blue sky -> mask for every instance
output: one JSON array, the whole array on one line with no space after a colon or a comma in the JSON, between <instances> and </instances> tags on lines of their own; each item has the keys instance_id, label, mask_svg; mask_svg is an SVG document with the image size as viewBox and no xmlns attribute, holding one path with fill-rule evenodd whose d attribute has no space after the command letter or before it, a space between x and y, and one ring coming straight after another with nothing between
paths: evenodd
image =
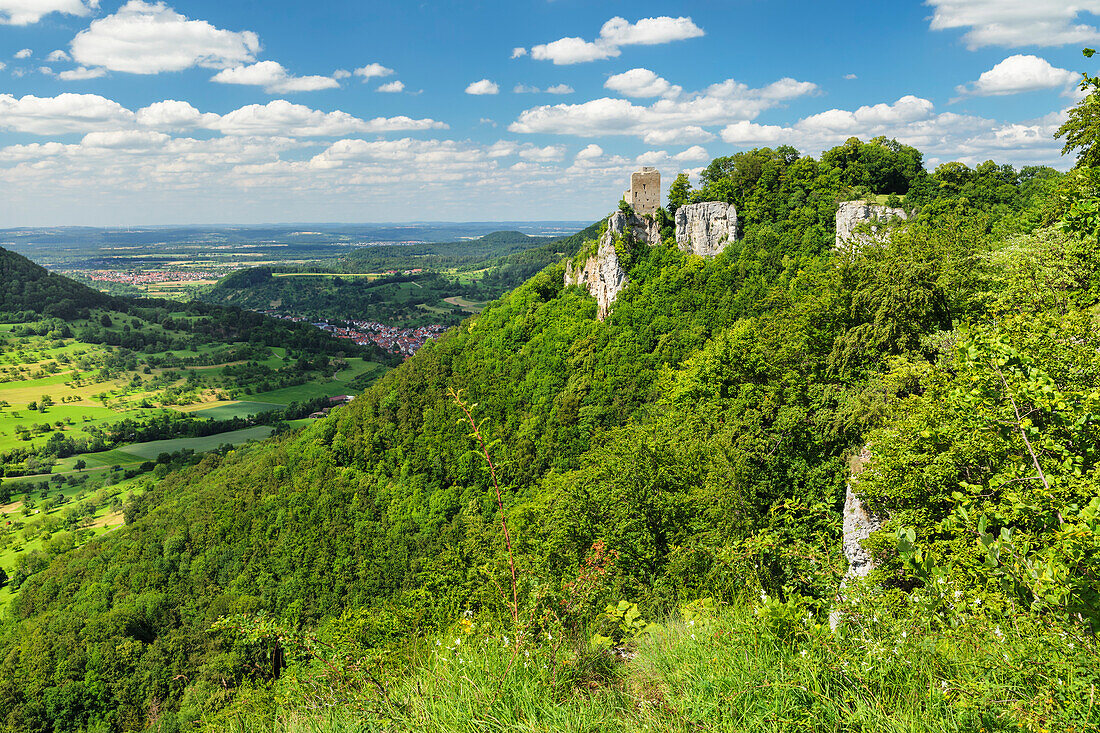
<instances>
[{"instance_id":1,"label":"blue sky","mask_svg":"<svg viewBox=\"0 0 1100 733\"><path fill-rule=\"evenodd\" d=\"M0 0L0 226L185 224L311 221L508 220L595 219L613 206L633 168L656 164L668 184L680 170L695 175L711 158L758 146L789 144L813 156L853 135L894 137L921 148L930 167L950 160L1067 166L1052 135L1075 97L1082 47L1100 45L1100 0L941 0L864 3L722 0L671 3L587 0L283 2L148 2L141 0Z\"/></svg>"}]
</instances>

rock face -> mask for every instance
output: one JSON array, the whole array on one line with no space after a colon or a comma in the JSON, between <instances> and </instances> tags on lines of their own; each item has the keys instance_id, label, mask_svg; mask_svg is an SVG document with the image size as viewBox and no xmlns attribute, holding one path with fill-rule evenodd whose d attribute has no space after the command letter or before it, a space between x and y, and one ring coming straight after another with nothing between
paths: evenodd
<instances>
[{"instance_id":1,"label":"rock face","mask_svg":"<svg viewBox=\"0 0 1100 733\"><path fill-rule=\"evenodd\" d=\"M599 241L596 254L577 267L567 261L564 285L583 285L598 302L597 317L601 320L606 319L617 296L629 282L627 274L620 262L614 246L614 235L633 237L638 241L651 246L660 242L660 228L656 221L639 216L629 217L618 210L609 217L606 231ZM630 234L625 233L629 227Z\"/></svg>"},{"instance_id":2,"label":"rock face","mask_svg":"<svg viewBox=\"0 0 1100 733\"><path fill-rule=\"evenodd\" d=\"M865 446L859 455L851 460L851 477L847 485L843 517L843 551L848 563L848 569L842 581L839 600L843 598L844 586L853 581L867 576L876 566L872 556L861 544L873 533L882 528L883 520L869 511L860 498L852 489L852 480L872 458L869 446ZM835 629L840 622L840 613L835 611L830 614L830 626Z\"/></svg>"},{"instance_id":3,"label":"rock face","mask_svg":"<svg viewBox=\"0 0 1100 733\"><path fill-rule=\"evenodd\" d=\"M872 241L865 233L855 232L859 225L868 222L880 222L884 223L895 217L903 220L907 219L907 214L904 210L864 201L849 201L840 203L836 216L835 224L836 234L836 247L840 248L844 246L858 246ZM873 223L871 227L872 235L876 233L878 225Z\"/></svg>"},{"instance_id":4,"label":"rock face","mask_svg":"<svg viewBox=\"0 0 1100 733\"><path fill-rule=\"evenodd\" d=\"M704 202L682 206L676 212L676 243L682 250L706 257L716 256L724 249L727 243L736 237L737 227L737 213L734 205L721 202Z\"/></svg>"}]
</instances>

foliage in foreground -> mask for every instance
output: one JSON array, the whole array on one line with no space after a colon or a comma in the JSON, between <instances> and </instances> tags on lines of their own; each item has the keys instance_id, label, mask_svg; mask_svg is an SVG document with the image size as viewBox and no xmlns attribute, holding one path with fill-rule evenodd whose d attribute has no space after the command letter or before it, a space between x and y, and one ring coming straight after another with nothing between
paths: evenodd
<instances>
[{"instance_id":1,"label":"foliage in foreground","mask_svg":"<svg viewBox=\"0 0 1100 733\"><path fill-rule=\"evenodd\" d=\"M283 733L345 731L901 731L1057 731L1084 733L1100 725L1096 688L1100 683L1098 639L1077 626L1051 626L1025 614L994 619L968 613L940 617L914 613L853 615L834 633L795 599L784 604L770 599L760 605L715 608L709 604L693 604L668 622L608 649L581 635L563 644L544 638L521 642L463 619L450 633L420 645L400 672L338 669L332 662L339 655L329 646L308 668L286 676L273 691L256 690L229 709L204 721L207 729Z\"/></svg>"}]
</instances>

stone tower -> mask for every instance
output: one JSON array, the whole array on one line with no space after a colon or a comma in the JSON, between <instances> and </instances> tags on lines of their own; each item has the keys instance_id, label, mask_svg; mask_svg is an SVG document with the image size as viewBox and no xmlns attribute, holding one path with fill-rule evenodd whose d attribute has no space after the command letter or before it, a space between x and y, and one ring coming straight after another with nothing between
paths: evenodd
<instances>
[{"instance_id":1,"label":"stone tower","mask_svg":"<svg viewBox=\"0 0 1100 733\"><path fill-rule=\"evenodd\" d=\"M624 193L624 199L634 210L637 215L654 214L661 205L661 190L660 175L657 168L646 166L639 171L635 171L631 176L631 188Z\"/></svg>"}]
</instances>

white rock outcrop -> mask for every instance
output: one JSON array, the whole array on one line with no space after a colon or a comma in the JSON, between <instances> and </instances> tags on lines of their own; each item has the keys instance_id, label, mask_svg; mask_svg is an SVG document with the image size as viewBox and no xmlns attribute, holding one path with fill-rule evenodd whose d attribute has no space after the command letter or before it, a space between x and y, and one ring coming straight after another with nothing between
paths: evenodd
<instances>
[{"instance_id":1,"label":"white rock outcrop","mask_svg":"<svg viewBox=\"0 0 1100 733\"><path fill-rule=\"evenodd\" d=\"M857 246L871 242L871 238L865 233L855 231L862 224L871 222L871 236L878 232L879 223L885 223L895 218L903 220L908 219L908 214L903 210L865 201L847 201L840 204L835 218L836 240L836 247Z\"/></svg>"},{"instance_id":2,"label":"white rock outcrop","mask_svg":"<svg viewBox=\"0 0 1100 733\"><path fill-rule=\"evenodd\" d=\"M713 257L720 253L731 240L735 239L737 230L737 213L734 205L721 202L704 202L682 206L677 210L675 216L677 244L682 250L706 257Z\"/></svg>"},{"instance_id":3,"label":"white rock outcrop","mask_svg":"<svg viewBox=\"0 0 1100 733\"><path fill-rule=\"evenodd\" d=\"M608 219L607 228L599 242L596 254L574 268L573 262L567 262L564 282L565 286L576 285L585 286L598 303L597 317L601 320L606 319L616 298L629 282L627 274L620 262L614 246L615 235L631 237L650 246L660 242L660 229L658 223L651 218L626 215L617 210Z\"/></svg>"},{"instance_id":4,"label":"white rock outcrop","mask_svg":"<svg viewBox=\"0 0 1100 733\"><path fill-rule=\"evenodd\" d=\"M850 478L847 484L845 502L843 513L842 544L843 552L848 562L848 569L842 581L839 600L843 599L844 587L851 582L866 577L876 566L873 557L863 546L863 542L882 528L883 522L882 518L872 513L853 490L852 485L855 478L870 461L872 456L869 446L865 446L859 455L852 458L850 465ZM835 629L840 620L840 613L835 611L830 614L830 626Z\"/></svg>"}]
</instances>

